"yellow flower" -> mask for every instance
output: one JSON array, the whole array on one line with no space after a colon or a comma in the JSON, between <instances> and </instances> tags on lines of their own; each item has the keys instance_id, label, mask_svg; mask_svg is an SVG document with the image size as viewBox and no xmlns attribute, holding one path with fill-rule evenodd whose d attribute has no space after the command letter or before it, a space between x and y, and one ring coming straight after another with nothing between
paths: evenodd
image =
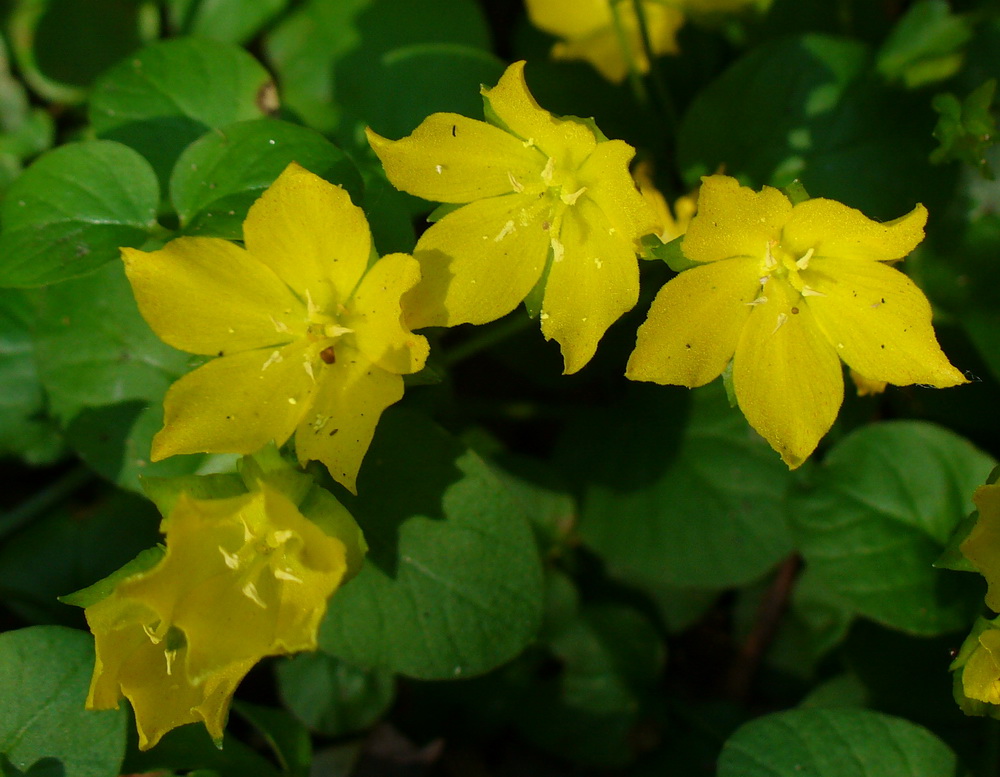
<instances>
[{"instance_id":1,"label":"yellow flower","mask_svg":"<svg viewBox=\"0 0 1000 777\"><path fill-rule=\"evenodd\" d=\"M421 237L413 254L420 263L421 281L403 300L407 323L413 328L490 322L510 312L541 282L545 284L540 316L543 335L560 343L567 373L576 372L589 361L606 329L638 301L637 239L655 228L654 214L636 190L627 166L635 151L622 141L604 139L579 120L556 118L538 106L524 83L523 61L510 66L495 88L483 90L488 110L499 126L453 114L431 114L409 137L393 142L368 131L369 140L395 187L425 199L463 205L436 222Z\"/></svg>"},{"instance_id":2,"label":"yellow flower","mask_svg":"<svg viewBox=\"0 0 1000 777\"><path fill-rule=\"evenodd\" d=\"M994 483L979 487L972 497L979 514L977 521L960 547L961 552L986 579L987 585L986 604L995 612L1000 612L1000 484Z\"/></svg>"},{"instance_id":3,"label":"yellow flower","mask_svg":"<svg viewBox=\"0 0 1000 777\"><path fill-rule=\"evenodd\" d=\"M123 694L134 708L141 750L153 747L166 732L185 723L203 722L213 738L220 742L230 702L238 683L254 664L265 656L315 649L317 631L329 598L346 574L348 550L341 538L330 536L305 517L285 495L265 483L246 495L204 501L182 494L160 528L166 533L166 552L155 566L123 575L106 597L86 607L85 614L96 641L96 664L87 703L89 709L115 708ZM345 541L357 542L348 531Z\"/></svg>"},{"instance_id":4,"label":"yellow flower","mask_svg":"<svg viewBox=\"0 0 1000 777\"><path fill-rule=\"evenodd\" d=\"M153 440L152 458L156 461L181 452L251 453L274 439L280 446L294 434L299 461L321 460L339 482L351 490L382 411L403 396L403 375L422 369L429 349L425 338L409 331L401 322L400 296L419 281L419 268L412 256L389 254L368 267L372 246L366 217L343 190L292 163L251 208L244 224L244 248L223 239L182 237L151 253L123 247L122 256L141 312L154 331L167 343L186 352L217 357L175 382L166 397L164 427Z\"/></svg>"},{"instance_id":5,"label":"yellow flower","mask_svg":"<svg viewBox=\"0 0 1000 777\"><path fill-rule=\"evenodd\" d=\"M956 701L964 712L969 715L1000 717L1000 622L979 617L949 668L954 672L954 694Z\"/></svg>"},{"instance_id":6,"label":"yellow flower","mask_svg":"<svg viewBox=\"0 0 1000 777\"><path fill-rule=\"evenodd\" d=\"M844 396L841 360L871 381L946 387L967 382L942 353L932 330L930 304L913 282L886 263L905 257L922 239L927 210L918 205L910 214L885 225L872 221L858 211L828 199L810 199L794 206L779 190L766 186L760 194L723 175L703 178L698 209L681 244L686 258L701 264L681 273L661 289L639 334L626 373L630 379L697 387L719 377L732 359L732 378L737 400L748 421L794 469L808 457L835 420Z\"/></svg>"},{"instance_id":7,"label":"yellow flower","mask_svg":"<svg viewBox=\"0 0 1000 777\"><path fill-rule=\"evenodd\" d=\"M637 72L648 73L650 65L642 39L633 0L525 0L529 17L536 27L563 39L552 47L552 58L559 60L586 60L606 79L619 84L628 74L630 60ZM651 50L654 56L677 53L676 33L684 22L684 16L677 3L660 0L641 0L649 35Z\"/></svg>"}]
</instances>

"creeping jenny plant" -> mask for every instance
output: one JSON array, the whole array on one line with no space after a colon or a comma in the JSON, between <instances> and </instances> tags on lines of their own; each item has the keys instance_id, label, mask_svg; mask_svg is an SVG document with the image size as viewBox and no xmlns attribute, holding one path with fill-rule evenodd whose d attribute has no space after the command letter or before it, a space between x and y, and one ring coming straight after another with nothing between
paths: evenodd
<instances>
[{"instance_id":1,"label":"creeping jenny plant","mask_svg":"<svg viewBox=\"0 0 1000 777\"><path fill-rule=\"evenodd\" d=\"M95 710L116 707L122 695L129 699L135 713L141 748L153 747L166 731L187 723L202 722L216 741L221 741L229 704L236 687L252 666L265 656L316 649L318 628L328 599L346 577L355 573L367 547L352 517L330 496L265 450L257 462L245 459L241 467L247 493L207 500L190 496L186 490L212 478L179 478L159 488L178 491L160 527L165 536L165 550L148 551L108 579L63 600L84 606L88 623L96 638L96 663L86 706ZM303 515L295 501L307 496L316 523ZM236 476L214 476L238 481ZM272 471L262 472L260 463Z\"/></svg>"},{"instance_id":2,"label":"creeping jenny plant","mask_svg":"<svg viewBox=\"0 0 1000 777\"><path fill-rule=\"evenodd\" d=\"M394 186L424 199L463 205L432 225L419 239L413 254L420 263L422 280L403 300L407 324L412 328L488 323L510 312L540 283L545 284L540 316L543 335L561 345L566 374L576 372L591 359L605 330L638 300L639 278L636 246L639 238L655 230L655 215L636 189L627 167L635 151L626 142L605 139L580 120L556 117L539 107L526 87L523 61L509 66L495 88L482 90L490 124L449 113L432 114L404 139L392 142L368 130L368 138Z\"/></svg>"},{"instance_id":3,"label":"creeping jenny plant","mask_svg":"<svg viewBox=\"0 0 1000 777\"><path fill-rule=\"evenodd\" d=\"M403 375L422 369L428 352L426 339L409 331L401 322L400 296L418 283L419 267L411 256L389 254L368 267L373 245L365 216L344 191L292 163L250 209L244 225L244 248L223 239L182 237L151 253L125 248L121 252L141 313L162 340L183 351L217 357L177 381L166 395L164 428L153 439L153 460L181 453L206 452L252 453L272 440L281 445L294 434L299 461L321 460L339 482L354 491L357 473L382 411L403 396Z\"/></svg>"},{"instance_id":4,"label":"creeping jenny plant","mask_svg":"<svg viewBox=\"0 0 1000 777\"><path fill-rule=\"evenodd\" d=\"M793 205L783 193L768 186L758 193L723 175L704 178L697 209L681 244L686 257L699 265L685 271L661 288L641 329L626 371L629 379L697 387L720 376L732 360L732 379L737 401L747 419L793 469L802 464L832 425L843 400L842 360L867 379L900 385L923 384L947 388L967 381L940 350L931 325L931 307L922 292L903 274L887 264L908 255L922 239L927 213L922 205L893 222L881 224L840 203L818 197Z\"/></svg>"}]
</instances>

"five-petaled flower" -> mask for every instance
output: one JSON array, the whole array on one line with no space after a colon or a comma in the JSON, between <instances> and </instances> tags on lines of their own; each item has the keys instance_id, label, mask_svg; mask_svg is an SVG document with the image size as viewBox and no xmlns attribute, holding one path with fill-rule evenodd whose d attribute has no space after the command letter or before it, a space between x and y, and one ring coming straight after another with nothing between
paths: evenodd
<instances>
[{"instance_id":1,"label":"five-petaled flower","mask_svg":"<svg viewBox=\"0 0 1000 777\"><path fill-rule=\"evenodd\" d=\"M526 0L528 16L536 27L563 39L553 45L551 56L558 60L586 60L609 81L621 83L632 69L640 73L647 73L651 67L643 42L638 18L633 0ZM647 27L651 52L655 56L678 53L676 34L684 22L684 15L678 3L661 0L640 0Z\"/></svg>"},{"instance_id":2,"label":"five-petaled flower","mask_svg":"<svg viewBox=\"0 0 1000 777\"><path fill-rule=\"evenodd\" d=\"M166 551L152 567L122 574L107 595L86 607L85 614L96 641L96 664L86 707L93 709L116 708L122 695L128 698L135 712L140 749L152 748L168 730L187 723L203 722L214 740L221 741L229 705L236 687L253 665L265 656L315 649L318 628L328 599L349 571L349 555L359 556L357 532L344 532L343 538L329 535L302 515L292 500L265 482L247 494L227 498L202 500L182 494L161 527L166 536Z\"/></svg>"},{"instance_id":3,"label":"five-petaled flower","mask_svg":"<svg viewBox=\"0 0 1000 777\"><path fill-rule=\"evenodd\" d=\"M186 352L217 357L175 382L164 400L164 427L153 440L152 459L193 452L252 453L274 439L280 446L294 434L299 461L321 460L339 482L354 491L357 473L382 411L403 396L403 375L422 369L428 352L426 339L409 331L401 321L400 296L418 283L419 267L412 256L389 254L368 267L372 248L368 223L345 191L292 163L250 209L244 225L245 248L218 238L181 237L150 253L124 248L121 253L141 312L154 331L167 343Z\"/></svg>"},{"instance_id":4,"label":"five-petaled flower","mask_svg":"<svg viewBox=\"0 0 1000 777\"><path fill-rule=\"evenodd\" d=\"M406 322L413 328L490 322L512 311L539 283L545 284L540 317L543 334L561 345L566 374L577 371L591 359L606 328L637 303L639 284L638 262L635 253L639 238L655 229L655 216L639 194L627 168L635 150L622 141L606 140L581 120L556 118L538 106L526 87L522 61L508 67L496 87L482 91L492 124L449 113L432 114L408 137L392 142L368 130L369 140L395 187L425 199L463 205L432 225L419 239L413 254L420 263L421 281L403 300Z\"/></svg>"},{"instance_id":5,"label":"five-petaled flower","mask_svg":"<svg viewBox=\"0 0 1000 777\"><path fill-rule=\"evenodd\" d=\"M886 264L904 257L922 240L927 211L920 205L902 218L881 225L839 202L818 198L793 205L779 190L766 186L759 194L724 175L703 178L696 215L682 240L683 253L699 265L683 272L661 288L640 331L626 373L630 379L697 387L721 375L732 359L732 380L738 404L749 422L794 469L809 456L836 419L843 397L842 360L867 379L900 385L921 384L947 388L967 381L940 350L931 325L931 307L922 292L903 274Z\"/></svg>"}]
</instances>

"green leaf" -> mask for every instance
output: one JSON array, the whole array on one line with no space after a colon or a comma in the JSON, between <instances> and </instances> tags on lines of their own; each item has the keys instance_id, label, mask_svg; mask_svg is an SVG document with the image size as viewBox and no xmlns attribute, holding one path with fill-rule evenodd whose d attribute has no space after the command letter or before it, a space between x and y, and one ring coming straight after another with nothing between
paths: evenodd
<instances>
[{"instance_id":1,"label":"green leaf","mask_svg":"<svg viewBox=\"0 0 1000 777\"><path fill-rule=\"evenodd\" d=\"M244 44L250 40L288 5L289 0L259 0L249 3L244 0L167 0L167 5L171 26L181 34L213 39L225 42Z\"/></svg>"},{"instance_id":2,"label":"green leaf","mask_svg":"<svg viewBox=\"0 0 1000 777\"><path fill-rule=\"evenodd\" d=\"M13 52L24 78L35 91L47 100L65 103L78 103L85 99L88 88L95 78L113 64L141 46L144 41L156 35L158 24L156 11L151 3L138 0L87 0L86 4L72 0L20 0L10 18L10 34Z\"/></svg>"},{"instance_id":3,"label":"green leaf","mask_svg":"<svg viewBox=\"0 0 1000 777\"><path fill-rule=\"evenodd\" d=\"M504 63L490 52L471 46L453 43L420 43L390 50L365 68L357 70L357 77L346 82L342 97L376 132L391 138L403 137L413 131L424 118L434 112L452 112L467 116L478 116L482 103L479 89L482 84L496 84L504 70Z\"/></svg>"},{"instance_id":4,"label":"green leaf","mask_svg":"<svg viewBox=\"0 0 1000 777\"><path fill-rule=\"evenodd\" d=\"M726 742L719 760L718 777L899 777L954 777L961 772L955 755L944 743L925 729L902 719L869 711L832 709L807 709L790 711L769 715L744 725Z\"/></svg>"},{"instance_id":5,"label":"green leaf","mask_svg":"<svg viewBox=\"0 0 1000 777\"><path fill-rule=\"evenodd\" d=\"M47 463L59 455L63 447L61 438L53 421L46 416L47 401L37 374L30 328L34 318L32 305L25 293L19 290L3 289L0 293L0 455L19 455L32 464Z\"/></svg>"},{"instance_id":6,"label":"green leaf","mask_svg":"<svg viewBox=\"0 0 1000 777\"><path fill-rule=\"evenodd\" d=\"M955 160L964 162L976 168L984 178L992 180L994 175L987 158L987 152L996 143L997 125L992 110L997 83L996 79L990 78L960 101L953 93L937 94L932 102L932 106L939 116L933 135L941 145L931 153L930 159L933 164Z\"/></svg>"},{"instance_id":7,"label":"green leaf","mask_svg":"<svg viewBox=\"0 0 1000 777\"><path fill-rule=\"evenodd\" d=\"M552 666L533 677L519 706L515 721L524 736L546 750L590 766L614 767L626 764L634 758L630 735L640 719L642 691L653 687L661 671L664 658L662 641L650 623L637 610L618 604L581 605L572 581L556 572L548 577L546 621L541 637L551 654Z\"/></svg>"},{"instance_id":8,"label":"green leaf","mask_svg":"<svg viewBox=\"0 0 1000 777\"><path fill-rule=\"evenodd\" d=\"M10 186L0 207L0 220L4 228L0 236L0 286L36 286L82 276L118 256L119 246L136 247L144 243L156 225L158 191L155 176L146 161L133 150L118 143L103 141L88 141L64 145L43 155Z\"/></svg>"},{"instance_id":9,"label":"green leaf","mask_svg":"<svg viewBox=\"0 0 1000 777\"><path fill-rule=\"evenodd\" d=\"M119 141L139 151L152 165L165 189L173 166L183 149L210 130L224 127L235 122L262 117L276 107L270 74L247 52L238 46L197 38L183 38L155 43L112 68L95 86L89 104L90 120L98 136Z\"/></svg>"},{"instance_id":10,"label":"green leaf","mask_svg":"<svg viewBox=\"0 0 1000 777\"><path fill-rule=\"evenodd\" d=\"M432 43L458 44L486 50L490 48L489 32L478 5L471 0L309 0L288 17L265 41L265 51L280 80L285 105L303 117L309 125L325 133L337 129L345 117L345 108L351 113L358 113L360 105L371 102L364 89L381 87L371 80L372 71L381 69L383 58L388 52L415 44ZM448 80L465 78L461 73L451 73ZM410 78L405 72L397 71L399 78ZM393 92L393 101L399 101L400 95ZM478 88L472 96L478 101ZM477 72L483 65L475 64Z\"/></svg>"},{"instance_id":11,"label":"green leaf","mask_svg":"<svg viewBox=\"0 0 1000 777\"><path fill-rule=\"evenodd\" d=\"M666 263L671 270L678 273L696 266L700 264L687 258L684 254L682 248L683 235L664 243L655 235L646 235L642 240L644 249L643 258L660 260Z\"/></svg>"},{"instance_id":12,"label":"green leaf","mask_svg":"<svg viewBox=\"0 0 1000 777\"><path fill-rule=\"evenodd\" d=\"M76 607L87 608L101 601L111 595L119 583L127 578L141 573L151 569L158 564L165 554L165 546L157 546L146 548L132 559L100 580L86 587L69 594L59 597L59 601Z\"/></svg>"},{"instance_id":13,"label":"green leaf","mask_svg":"<svg viewBox=\"0 0 1000 777\"><path fill-rule=\"evenodd\" d=\"M855 40L816 35L771 40L754 48L699 93L684 116L679 133L677 151L680 169L689 185L694 186L700 177L720 169L757 187L768 184L782 189L798 178L813 197L830 197L862 210L869 217L884 220L897 218L921 201L932 211L947 201L954 173L946 168L928 168L926 161L934 146L931 136L935 118L924 97L891 89L870 75L870 54L865 45Z\"/></svg>"},{"instance_id":14,"label":"green leaf","mask_svg":"<svg viewBox=\"0 0 1000 777\"><path fill-rule=\"evenodd\" d=\"M265 739L280 764L283 773L289 777L307 777L312 757L312 747L308 732L303 725L284 710L236 701L233 705L233 709L253 726Z\"/></svg>"},{"instance_id":15,"label":"green leaf","mask_svg":"<svg viewBox=\"0 0 1000 777\"><path fill-rule=\"evenodd\" d=\"M972 587L979 581L932 568L954 531L972 508L971 495L996 462L954 433L924 422L896 421L863 427L838 443L817 471L813 487L795 496L791 507L798 543L809 569L822 583L864 615L886 625L918 635L936 635L965 626L981 606Z\"/></svg>"},{"instance_id":16,"label":"green leaf","mask_svg":"<svg viewBox=\"0 0 1000 777\"><path fill-rule=\"evenodd\" d=\"M270 760L234 737L225 734L221 748L215 745L202 725L184 725L167 733L155 747L145 752L130 747L122 770L124 774L156 772L166 769L172 774L204 774L209 777L285 777Z\"/></svg>"},{"instance_id":17,"label":"green leaf","mask_svg":"<svg viewBox=\"0 0 1000 777\"><path fill-rule=\"evenodd\" d=\"M93 641L88 633L50 625L0 633L0 751L15 767L24 770L42 758L57 759L61 764L63 777L105 777L119 773L125 747L126 710L87 711L84 707L94 660Z\"/></svg>"},{"instance_id":18,"label":"green leaf","mask_svg":"<svg viewBox=\"0 0 1000 777\"><path fill-rule=\"evenodd\" d=\"M972 25L970 19L952 13L949 3L944 0L918 0L908 9L887 38L877 56L877 70L890 81L902 81L909 89L951 77L961 68L963 61L963 48L972 36Z\"/></svg>"},{"instance_id":19,"label":"green leaf","mask_svg":"<svg viewBox=\"0 0 1000 777\"><path fill-rule=\"evenodd\" d=\"M190 356L165 345L150 329L139 313L121 262L115 262L86 277L49 287L40 293L35 338L35 350L40 378L49 394L54 415L66 424L85 408L113 405L132 400L159 402L172 381L188 370Z\"/></svg>"},{"instance_id":20,"label":"green leaf","mask_svg":"<svg viewBox=\"0 0 1000 777\"><path fill-rule=\"evenodd\" d=\"M686 391L652 386L632 386L627 403L606 413L588 416L567 442L566 449L574 452L563 465L585 485L580 532L586 544L603 558L614 578L638 585L690 587L716 590L753 581L792 551L784 502L790 479L788 470L759 437L751 432L739 413L728 408L721 386L716 385L693 392L690 416L685 416Z\"/></svg>"},{"instance_id":21,"label":"green leaf","mask_svg":"<svg viewBox=\"0 0 1000 777\"><path fill-rule=\"evenodd\" d=\"M242 239L242 223L250 206L293 160L318 175L347 188L357 202L361 189L361 178L352 162L335 146L318 133L307 128L272 119L257 119L229 125L207 134L187 148L179 158L170 179L170 195L184 233L236 239Z\"/></svg>"},{"instance_id":22,"label":"green leaf","mask_svg":"<svg viewBox=\"0 0 1000 777\"><path fill-rule=\"evenodd\" d=\"M481 458L426 420L392 408L383 417L360 474L357 498L345 493L338 497L363 528L371 550L361 573L333 597L319 637L322 649L357 666L384 669L423 679L457 678L483 673L514 657L533 639L541 617L541 569L528 521Z\"/></svg>"},{"instance_id":23,"label":"green leaf","mask_svg":"<svg viewBox=\"0 0 1000 777\"><path fill-rule=\"evenodd\" d=\"M384 670L364 670L321 652L300 654L277 664L279 692L284 703L298 719L311 729L326 736L342 737L369 729L387 712L395 697L395 681L392 673Z\"/></svg>"}]
</instances>

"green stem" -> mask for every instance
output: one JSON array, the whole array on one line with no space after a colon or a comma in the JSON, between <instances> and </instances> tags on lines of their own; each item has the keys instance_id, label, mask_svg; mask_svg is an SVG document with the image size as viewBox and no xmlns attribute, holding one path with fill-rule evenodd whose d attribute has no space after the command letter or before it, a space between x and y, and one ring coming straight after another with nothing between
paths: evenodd
<instances>
[{"instance_id":1,"label":"green stem","mask_svg":"<svg viewBox=\"0 0 1000 777\"><path fill-rule=\"evenodd\" d=\"M0 516L0 539L6 537L65 499L94 477L92 472L86 467L80 466L66 473L34 495L25 500L12 510Z\"/></svg>"},{"instance_id":2,"label":"green stem","mask_svg":"<svg viewBox=\"0 0 1000 777\"><path fill-rule=\"evenodd\" d=\"M642 43L647 60L650 66L650 79L652 83L664 117L671 129L672 133L676 135L678 119L675 103L669 90L657 57L653 52L647 17L641 0L632 0L638 23Z\"/></svg>"},{"instance_id":3,"label":"green stem","mask_svg":"<svg viewBox=\"0 0 1000 777\"><path fill-rule=\"evenodd\" d=\"M631 43L623 26L617 4L623 0L609 0L616 36L628 69L629 82L638 105L648 107L650 103L649 95L631 47Z\"/></svg>"},{"instance_id":4,"label":"green stem","mask_svg":"<svg viewBox=\"0 0 1000 777\"><path fill-rule=\"evenodd\" d=\"M532 324L533 320L524 315L515 315L492 326L484 327L478 330L477 334L448 350L444 355L443 360L446 365L450 366L462 361L526 329Z\"/></svg>"}]
</instances>

